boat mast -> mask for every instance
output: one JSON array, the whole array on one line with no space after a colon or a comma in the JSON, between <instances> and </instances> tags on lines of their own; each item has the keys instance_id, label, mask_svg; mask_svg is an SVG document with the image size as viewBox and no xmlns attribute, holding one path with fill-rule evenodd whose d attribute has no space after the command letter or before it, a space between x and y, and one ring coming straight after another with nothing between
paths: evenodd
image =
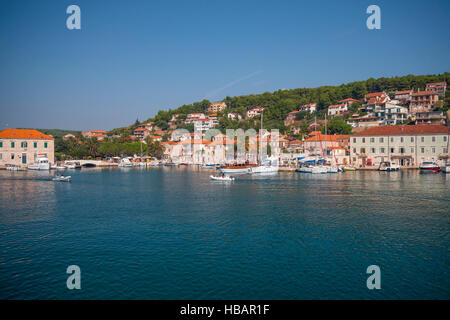
<instances>
[{"instance_id":1,"label":"boat mast","mask_svg":"<svg viewBox=\"0 0 450 320\"><path fill-rule=\"evenodd\" d=\"M325 145L324 160L324 161L326 165L327 149L327 115L325 112Z\"/></svg>"},{"instance_id":2,"label":"boat mast","mask_svg":"<svg viewBox=\"0 0 450 320\"><path fill-rule=\"evenodd\" d=\"M261 112L261 123L259 137L260 138L259 145L259 165L263 164L262 163L262 138L263 122L263 109Z\"/></svg>"},{"instance_id":3,"label":"boat mast","mask_svg":"<svg viewBox=\"0 0 450 320\"><path fill-rule=\"evenodd\" d=\"M315 165L317 165L317 160L318 162L317 155L317 126L316 115L315 118L315 125L314 127L316 132L315 137L315 143L314 147L315 157Z\"/></svg>"}]
</instances>

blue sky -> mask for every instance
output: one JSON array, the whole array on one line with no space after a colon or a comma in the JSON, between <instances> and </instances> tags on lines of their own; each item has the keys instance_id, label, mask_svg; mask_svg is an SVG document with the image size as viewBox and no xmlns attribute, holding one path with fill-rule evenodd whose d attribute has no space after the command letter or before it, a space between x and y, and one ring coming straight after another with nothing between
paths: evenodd
<instances>
[{"instance_id":1,"label":"blue sky","mask_svg":"<svg viewBox=\"0 0 450 320\"><path fill-rule=\"evenodd\" d=\"M448 17L450 13L450 1L442 0L417 1L413 0L365 1L266 1L262 0L218 1L214 0L152 1L60 0L48 1L0 0L0 129L18 127L57 128L86 130L95 129L109 129L130 124L137 118L144 121L161 109L173 108L206 98L215 101L224 97L293 88L340 84L375 77L415 74L435 74L450 71L450 50ZM75 3L81 7L81 30L67 30L66 25L66 7ZM366 25L366 7L376 3L381 9L381 30L367 30Z\"/></svg>"}]
</instances>

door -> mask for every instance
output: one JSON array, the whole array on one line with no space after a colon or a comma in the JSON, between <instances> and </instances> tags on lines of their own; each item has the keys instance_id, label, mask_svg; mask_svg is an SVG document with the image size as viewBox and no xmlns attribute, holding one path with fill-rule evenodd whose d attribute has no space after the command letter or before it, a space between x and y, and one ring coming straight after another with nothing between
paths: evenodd
<instances>
[{"instance_id":1,"label":"door","mask_svg":"<svg viewBox=\"0 0 450 320\"><path fill-rule=\"evenodd\" d=\"M27 156L24 152L24 154L22 154L22 164L26 164L27 162Z\"/></svg>"}]
</instances>

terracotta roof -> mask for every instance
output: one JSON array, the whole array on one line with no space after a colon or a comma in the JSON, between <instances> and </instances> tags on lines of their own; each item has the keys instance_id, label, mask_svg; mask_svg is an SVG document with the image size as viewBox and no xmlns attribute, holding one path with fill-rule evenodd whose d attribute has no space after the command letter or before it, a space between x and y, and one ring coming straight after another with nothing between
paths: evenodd
<instances>
[{"instance_id":1,"label":"terracotta roof","mask_svg":"<svg viewBox=\"0 0 450 320\"><path fill-rule=\"evenodd\" d=\"M425 85L430 85L443 84L447 84L447 82L446 81L442 81L440 82L428 83Z\"/></svg>"},{"instance_id":2,"label":"terracotta roof","mask_svg":"<svg viewBox=\"0 0 450 320\"><path fill-rule=\"evenodd\" d=\"M339 104L337 105L332 105L327 108L330 109L339 108L342 107L346 107L346 105L344 104Z\"/></svg>"},{"instance_id":3,"label":"terracotta roof","mask_svg":"<svg viewBox=\"0 0 450 320\"><path fill-rule=\"evenodd\" d=\"M399 91L395 92L395 95L398 95L409 94L413 91L411 90L406 90L402 91Z\"/></svg>"},{"instance_id":4,"label":"terracotta roof","mask_svg":"<svg viewBox=\"0 0 450 320\"><path fill-rule=\"evenodd\" d=\"M336 141L340 140L347 139L351 136L349 135L332 135L318 134L318 135L311 137L303 141L307 142L322 141L328 140L326 141Z\"/></svg>"},{"instance_id":5,"label":"terracotta roof","mask_svg":"<svg viewBox=\"0 0 450 320\"><path fill-rule=\"evenodd\" d=\"M407 125L385 126L380 126L368 128L368 129L361 132L355 133L354 136L360 136L383 135L412 135L427 134L450 133L450 129L448 127L441 125L430 125L425 124L421 125Z\"/></svg>"},{"instance_id":6,"label":"terracotta roof","mask_svg":"<svg viewBox=\"0 0 450 320\"><path fill-rule=\"evenodd\" d=\"M297 110L289 112L289 114L294 114L299 112L301 111L295 111Z\"/></svg>"},{"instance_id":7,"label":"terracotta roof","mask_svg":"<svg viewBox=\"0 0 450 320\"><path fill-rule=\"evenodd\" d=\"M433 91L422 91L418 92L412 93L413 96L431 95L438 95L438 93Z\"/></svg>"},{"instance_id":8,"label":"terracotta roof","mask_svg":"<svg viewBox=\"0 0 450 320\"><path fill-rule=\"evenodd\" d=\"M9 139L40 139L49 140L53 140L55 139L51 136L45 134L33 129L6 129L2 131L0 131L0 138Z\"/></svg>"},{"instance_id":9,"label":"terracotta roof","mask_svg":"<svg viewBox=\"0 0 450 320\"><path fill-rule=\"evenodd\" d=\"M344 99L338 102L345 102L350 101L359 102L361 101L351 98L346 98L348 99Z\"/></svg>"},{"instance_id":10,"label":"terracotta roof","mask_svg":"<svg viewBox=\"0 0 450 320\"><path fill-rule=\"evenodd\" d=\"M377 92L373 93L369 93L365 95L366 98L370 98L380 96L385 95L385 92Z\"/></svg>"}]
</instances>

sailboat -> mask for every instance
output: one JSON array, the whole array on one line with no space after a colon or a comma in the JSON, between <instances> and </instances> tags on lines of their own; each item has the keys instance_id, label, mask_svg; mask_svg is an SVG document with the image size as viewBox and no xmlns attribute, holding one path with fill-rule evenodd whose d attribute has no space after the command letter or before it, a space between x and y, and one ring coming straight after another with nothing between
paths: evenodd
<instances>
[{"instance_id":1,"label":"sailboat","mask_svg":"<svg viewBox=\"0 0 450 320\"><path fill-rule=\"evenodd\" d=\"M250 173L277 173L279 168L278 165L274 165L272 164L272 160L270 158L263 161L262 156L262 140L263 120L263 110L261 113L261 127L259 137L260 138L259 145L259 161L258 166L250 168Z\"/></svg>"},{"instance_id":2,"label":"sailboat","mask_svg":"<svg viewBox=\"0 0 450 320\"><path fill-rule=\"evenodd\" d=\"M327 130L327 123L326 112L325 114L325 147L324 154L325 164L326 162L326 158L328 153L327 140L328 133ZM338 173L339 170L337 166L325 165L324 167L326 168L328 174L329 173Z\"/></svg>"},{"instance_id":3,"label":"sailboat","mask_svg":"<svg viewBox=\"0 0 450 320\"><path fill-rule=\"evenodd\" d=\"M315 136L315 147L314 145L315 153L315 158L314 165L300 167L295 171L300 172L306 173L321 174L326 173L328 172L327 168L322 165L319 166L318 164L317 153L316 151L317 147L317 133ZM316 116L315 118L315 127L317 127Z\"/></svg>"}]
</instances>

